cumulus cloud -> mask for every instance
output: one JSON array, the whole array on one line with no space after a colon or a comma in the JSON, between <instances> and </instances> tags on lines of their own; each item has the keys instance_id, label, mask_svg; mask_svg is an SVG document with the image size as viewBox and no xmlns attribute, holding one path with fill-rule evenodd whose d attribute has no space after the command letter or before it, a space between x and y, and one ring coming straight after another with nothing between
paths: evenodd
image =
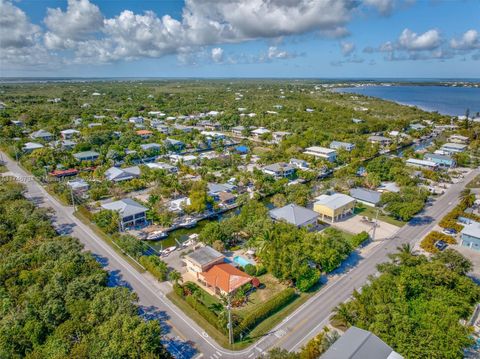
<instances>
[{"instance_id":1,"label":"cumulus cloud","mask_svg":"<svg viewBox=\"0 0 480 359\"><path fill-rule=\"evenodd\" d=\"M65 49L74 47L78 41L90 39L89 38L95 33L101 30L103 26L103 16L99 8L87 0L68 0L67 11L63 11L59 8L54 9L50 8L47 9L47 15L44 20L46 25L49 30L45 35L45 44L50 49Z\"/></svg>"},{"instance_id":2,"label":"cumulus cloud","mask_svg":"<svg viewBox=\"0 0 480 359\"><path fill-rule=\"evenodd\" d=\"M9 1L0 0L0 43L1 49L21 49L34 45L38 36L40 35L40 28L37 26L30 23L28 18L22 10L14 6Z\"/></svg>"},{"instance_id":3,"label":"cumulus cloud","mask_svg":"<svg viewBox=\"0 0 480 359\"><path fill-rule=\"evenodd\" d=\"M270 46L268 49L268 53L267 55L268 59L284 59L293 57L294 55L285 50L280 50L278 47L274 46Z\"/></svg>"},{"instance_id":4,"label":"cumulus cloud","mask_svg":"<svg viewBox=\"0 0 480 359\"><path fill-rule=\"evenodd\" d=\"M480 48L480 37L477 30L471 29L470 29L463 34L460 39L453 39L450 41L450 45L452 49L461 50L470 50Z\"/></svg>"},{"instance_id":5,"label":"cumulus cloud","mask_svg":"<svg viewBox=\"0 0 480 359\"><path fill-rule=\"evenodd\" d=\"M394 0L364 0L364 4L368 5L366 6L371 6L377 9L380 13L384 15L388 15L393 11L394 5Z\"/></svg>"},{"instance_id":6,"label":"cumulus cloud","mask_svg":"<svg viewBox=\"0 0 480 359\"><path fill-rule=\"evenodd\" d=\"M439 31L435 29L429 30L420 35L407 28L404 29L399 38L398 42L401 47L407 50L419 51L424 50L433 50L439 47L442 41L442 39Z\"/></svg>"},{"instance_id":7,"label":"cumulus cloud","mask_svg":"<svg viewBox=\"0 0 480 359\"><path fill-rule=\"evenodd\" d=\"M342 54L345 56L349 56L350 55L354 52L356 47L354 43L353 42L343 41L340 44Z\"/></svg>"},{"instance_id":8,"label":"cumulus cloud","mask_svg":"<svg viewBox=\"0 0 480 359\"><path fill-rule=\"evenodd\" d=\"M217 48L213 48L211 51L211 56L212 60L216 63L221 63L223 60L224 49L217 47Z\"/></svg>"}]
</instances>

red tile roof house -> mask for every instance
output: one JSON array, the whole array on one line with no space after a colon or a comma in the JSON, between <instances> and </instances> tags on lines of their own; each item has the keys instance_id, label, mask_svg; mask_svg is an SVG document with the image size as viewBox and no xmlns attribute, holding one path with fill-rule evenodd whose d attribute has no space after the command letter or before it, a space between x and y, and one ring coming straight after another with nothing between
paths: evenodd
<instances>
[{"instance_id":1,"label":"red tile roof house","mask_svg":"<svg viewBox=\"0 0 480 359\"><path fill-rule=\"evenodd\" d=\"M184 260L186 264L187 271L195 277L197 281L210 291L218 295L225 295L233 293L239 288L244 285L251 282L254 278L241 271L229 263L225 263L225 259L224 255L209 246L205 246L185 256Z\"/></svg>"}]
</instances>

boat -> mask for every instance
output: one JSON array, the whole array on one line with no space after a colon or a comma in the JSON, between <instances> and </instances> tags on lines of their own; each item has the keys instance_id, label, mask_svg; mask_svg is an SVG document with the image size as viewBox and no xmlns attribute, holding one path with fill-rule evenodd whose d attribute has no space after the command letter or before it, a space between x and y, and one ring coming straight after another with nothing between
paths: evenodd
<instances>
[{"instance_id":1,"label":"boat","mask_svg":"<svg viewBox=\"0 0 480 359\"><path fill-rule=\"evenodd\" d=\"M148 234L145 240L158 240L166 238L168 235L168 233L167 232L158 230L159 231L154 231Z\"/></svg>"},{"instance_id":2,"label":"boat","mask_svg":"<svg viewBox=\"0 0 480 359\"><path fill-rule=\"evenodd\" d=\"M187 228L191 228L195 227L198 221L198 220L192 217L186 217L181 221L178 226L180 227Z\"/></svg>"},{"instance_id":3,"label":"boat","mask_svg":"<svg viewBox=\"0 0 480 359\"><path fill-rule=\"evenodd\" d=\"M176 246L173 246L169 247L162 251L160 255L164 257L168 256L171 253L177 249L177 247Z\"/></svg>"}]
</instances>

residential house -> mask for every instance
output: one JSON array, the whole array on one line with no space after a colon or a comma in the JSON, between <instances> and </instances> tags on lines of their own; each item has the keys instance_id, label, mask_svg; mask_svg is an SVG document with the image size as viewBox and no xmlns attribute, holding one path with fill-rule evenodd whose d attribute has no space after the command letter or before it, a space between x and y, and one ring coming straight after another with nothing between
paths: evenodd
<instances>
[{"instance_id":1,"label":"residential house","mask_svg":"<svg viewBox=\"0 0 480 359\"><path fill-rule=\"evenodd\" d=\"M178 213L183 211L184 207L190 206L191 203L190 198L186 197L182 197L174 200L171 200L168 205L168 210L175 213Z\"/></svg>"},{"instance_id":2,"label":"residential house","mask_svg":"<svg viewBox=\"0 0 480 359\"><path fill-rule=\"evenodd\" d=\"M358 124L365 122L364 120L356 118L353 118L352 121L353 123Z\"/></svg>"},{"instance_id":3,"label":"residential house","mask_svg":"<svg viewBox=\"0 0 480 359\"><path fill-rule=\"evenodd\" d=\"M268 175L270 175L276 178L283 178L291 176L295 173L296 168L284 162L281 162L269 165L268 165L262 168L262 172Z\"/></svg>"},{"instance_id":4,"label":"residential house","mask_svg":"<svg viewBox=\"0 0 480 359\"><path fill-rule=\"evenodd\" d=\"M465 225L461 232L461 245L472 249L480 252L480 223L473 221L469 224Z\"/></svg>"},{"instance_id":5,"label":"residential house","mask_svg":"<svg viewBox=\"0 0 480 359\"><path fill-rule=\"evenodd\" d=\"M286 137L291 135L291 133L290 132L280 131L276 131L272 133L273 142L278 143L279 143Z\"/></svg>"},{"instance_id":6,"label":"residential house","mask_svg":"<svg viewBox=\"0 0 480 359\"><path fill-rule=\"evenodd\" d=\"M53 134L47 131L43 130L39 130L30 134L30 138L38 140L42 140L48 142L52 140L53 138Z\"/></svg>"},{"instance_id":7,"label":"residential house","mask_svg":"<svg viewBox=\"0 0 480 359\"><path fill-rule=\"evenodd\" d=\"M355 199L347 195L339 193L334 193L336 194L328 195L326 194L318 196L314 205L314 211L318 213L322 216L322 222L327 217L332 223L342 218L343 217L353 213L355 205Z\"/></svg>"},{"instance_id":8,"label":"residential house","mask_svg":"<svg viewBox=\"0 0 480 359\"><path fill-rule=\"evenodd\" d=\"M74 192L84 192L88 191L89 187L89 184L83 179L79 178L67 182L67 186L71 188Z\"/></svg>"},{"instance_id":9,"label":"residential house","mask_svg":"<svg viewBox=\"0 0 480 359\"><path fill-rule=\"evenodd\" d=\"M102 208L106 210L110 210L118 212L120 217L120 222L119 226L122 231L128 228L140 226L143 226L147 224L146 213L148 209L142 205L133 200L129 198L125 198L118 201L107 203L102 205Z\"/></svg>"},{"instance_id":10,"label":"residential house","mask_svg":"<svg viewBox=\"0 0 480 359\"><path fill-rule=\"evenodd\" d=\"M194 274L195 278L198 279L198 275L206 271L216 264L220 264L225 262L225 256L221 253L209 246L204 246L190 253L185 255L183 259L186 265L187 272Z\"/></svg>"},{"instance_id":11,"label":"residential house","mask_svg":"<svg viewBox=\"0 0 480 359\"><path fill-rule=\"evenodd\" d=\"M24 122L20 120L11 120L11 123L15 126L19 127L23 127L24 126Z\"/></svg>"},{"instance_id":12,"label":"residential house","mask_svg":"<svg viewBox=\"0 0 480 359\"><path fill-rule=\"evenodd\" d=\"M377 189L378 192L383 193L387 192L398 193L400 192L400 188L398 186L395 182L381 182L380 186Z\"/></svg>"},{"instance_id":13,"label":"residential house","mask_svg":"<svg viewBox=\"0 0 480 359\"><path fill-rule=\"evenodd\" d=\"M309 108L307 108L305 111L308 113L312 113L316 110Z\"/></svg>"},{"instance_id":14,"label":"residential house","mask_svg":"<svg viewBox=\"0 0 480 359\"><path fill-rule=\"evenodd\" d=\"M33 151L44 147L42 144L33 142L28 142L24 144L22 148L23 151L29 153Z\"/></svg>"},{"instance_id":15,"label":"residential house","mask_svg":"<svg viewBox=\"0 0 480 359\"><path fill-rule=\"evenodd\" d=\"M155 128L159 133L167 135L170 134L170 127L166 125L162 124L158 124L160 125L155 126Z\"/></svg>"},{"instance_id":16,"label":"residential house","mask_svg":"<svg viewBox=\"0 0 480 359\"><path fill-rule=\"evenodd\" d=\"M456 161L451 157L447 155L442 155L433 153L428 153L424 155L424 159L435 163L440 167L448 168L452 168L456 166Z\"/></svg>"},{"instance_id":17,"label":"residential house","mask_svg":"<svg viewBox=\"0 0 480 359\"><path fill-rule=\"evenodd\" d=\"M157 162L153 162L155 163L147 163L146 166L154 170L163 170L168 172L174 174L178 172L178 168L175 166L171 165L167 163Z\"/></svg>"},{"instance_id":18,"label":"residential house","mask_svg":"<svg viewBox=\"0 0 480 359\"><path fill-rule=\"evenodd\" d=\"M256 129L252 131L251 132L252 136L257 139L260 138L265 135L270 133L271 131L263 127L261 127Z\"/></svg>"},{"instance_id":19,"label":"residential house","mask_svg":"<svg viewBox=\"0 0 480 359\"><path fill-rule=\"evenodd\" d=\"M78 174L78 170L74 168L70 168L72 169L58 169L53 171L49 173L50 176L58 178L61 178L74 176Z\"/></svg>"},{"instance_id":20,"label":"residential house","mask_svg":"<svg viewBox=\"0 0 480 359\"><path fill-rule=\"evenodd\" d=\"M99 127L102 126L102 123L89 123L88 125L88 129L89 128Z\"/></svg>"},{"instance_id":21,"label":"residential house","mask_svg":"<svg viewBox=\"0 0 480 359\"><path fill-rule=\"evenodd\" d=\"M185 147L185 143L182 142L182 141L170 138L168 138L164 141L164 145L168 148L175 151L180 151L184 149Z\"/></svg>"},{"instance_id":22,"label":"residential house","mask_svg":"<svg viewBox=\"0 0 480 359\"><path fill-rule=\"evenodd\" d=\"M409 127L411 130L420 131L426 128L427 127L423 125L418 123L413 123L415 124L410 124Z\"/></svg>"},{"instance_id":23,"label":"residential house","mask_svg":"<svg viewBox=\"0 0 480 359\"><path fill-rule=\"evenodd\" d=\"M368 141L373 144L378 144L382 146L389 146L392 142L393 141L389 138L382 136L377 135L373 135L373 136L368 137Z\"/></svg>"},{"instance_id":24,"label":"residential house","mask_svg":"<svg viewBox=\"0 0 480 359\"><path fill-rule=\"evenodd\" d=\"M224 296L233 294L241 287L253 281L253 277L240 270L228 263L221 263L214 265L207 270L199 274L198 279L199 282L206 286L207 289L218 295Z\"/></svg>"},{"instance_id":25,"label":"residential house","mask_svg":"<svg viewBox=\"0 0 480 359\"><path fill-rule=\"evenodd\" d=\"M196 127L190 126L189 126L178 124L174 124L173 127L176 130L185 133L192 133L195 128Z\"/></svg>"},{"instance_id":26,"label":"residential house","mask_svg":"<svg viewBox=\"0 0 480 359\"><path fill-rule=\"evenodd\" d=\"M315 156L315 157L327 160L330 162L334 162L336 159L337 154L335 150L328 148L317 146L312 146L305 149L304 154Z\"/></svg>"},{"instance_id":27,"label":"residential house","mask_svg":"<svg viewBox=\"0 0 480 359\"><path fill-rule=\"evenodd\" d=\"M320 359L399 359L403 359L403 357L395 351L378 337L369 331L358 328L352 325L341 337L332 344L324 354L320 356Z\"/></svg>"},{"instance_id":28,"label":"residential house","mask_svg":"<svg viewBox=\"0 0 480 359\"><path fill-rule=\"evenodd\" d=\"M141 172L139 167L138 166L135 166L131 167L123 168L113 167L109 168L105 173L105 177L108 181L119 182L132 179L137 178L139 177Z\"/></svg>"},{"instance_id":29,"label":"residential house","mask_svg":"<svg viewBox=\"0 0 480 359\"><path fill-rule=\"evenodd\" d=\"M236 190L236 186L228 183L221 184L215 183L209 183L207 184L208 190L208 195L214 197L218 196L221 192L225 192L230 193L235 190Z\"/></svg>"},{"instance_id":30,"label":"residential house","mask_svg":"<svg viewBox=\"0 0 480 359\"><path fill-rule=\"evenodd\" d=\"M206 130L217 131L221 129L221 123L217 122L213 122L205 121L203 124L203 126ZM213 112L217 112L215 111L210 111ZM217 113L218 115L218 112Z\"/></svg>"},{"instance_id":31,"label":"residential house","mask_svg":"<svg viewBox=\"0 0 480 359\"><path fill-rule=\"evenodd\" d=\"M280 208L276 208L269 211L270 217L276 221L284 221L293 225L299 228L301 227L316 226L319 216L320 215L316 212L307 208L299 206L295 204L289 204L285 206Z\"/></svg>"},{"instance_id":32,"label":"residential house","mask_svg":"<svg viewBox=\"0 0 480 359\"><path fill-rule=\"evenodd\" d=\"M355 147L355 145L351 143L345 142L336 141L332 141L330 144L329 148L332 149L336 150L343 149L349 152L353 150Z\"/></svg>"},{"instance_id":33,"label":"residential house","mask_svg":"<svg viewBox=\"0 0 480 359\"><path fill-rule=\"evenodd\" d=\"M144 151L148 152L150 151L154 151L158 152L160 151L162 147L160 144L156 143L150 143L146 144L140 144L140 148Z\"/></svg>"},{"instance_id":34,"label":"residential house","mask_svg":"<svg viewBox=\"0 0 480 359\"><path fill-rule=\"evenodd\" d=\"M98 159L100 154L98 152L92 151L85 151L81 152L73 154L73 157L79 161L95 161Z\"/></svg>"},{"instance_id":35,"label":"residential house","mask_svg":"<svg viewBox=\"0 0 480 359\"><path fill-rule=\"evenodd\" d=\"M218 193L218 201L220 206L229 206L234 204L236 200L237 196L235 194L228 192L223 191Z\"/></svg>"},{"instance_id":36,"label":"residential house","mask_svg":"<svg viewBox=\"0 0 480 359\"><path fill-rule=\"evenodd\" d=\"M192 165L196 162L198 158L196 156L192 155L178 155L174 154L169 156L170 161L175 164L179 163L183 163L183 164L188 166Z\"/></svg>"},{"instance_id":37,"label":"residential house","mask_svg":"<svg viewBox=\"0 0 480 359\"><path fill-rule=\"evenodd\" d=\"M243 136L244 130L245 132L245 127L243 126L236 126L231 128L231 132L235 135L239 136Z\"/></svg>"},{"instance_id":38,"label":"residential house","mask_svg":"<svg viewBox=\"0 0 480 359\"><path fill-rule=\"evenodd\" d=\"M128 121L129 122L135 124L143 124L144 122L144 118L142 117L130 117Z\"/></svg>"},{"instance_id":39,"label":"residential house","mask_svg":"<svg viewBox=\"0 0 480 359\"><path fill-rule=\"evenodd\" d=\"M371 190L363 188L352 188L349 193L352 198L353 198L358 202L360 202L368 206L375 207L380 201L381 197L381 193Z\"/></svg>"},{"instance_id":40,"label":"residential house","mask_svg":"<svg viewBox=\"0 0 480 359\"><path fill-rule=\"evenodd\" d=\"M406 164L410 166L425 169L432 170L436 170L438 167L437 163L436 163L432 161L416 159L417 158L409 158L408 160L407 158Z\"/></svg>"},{"instance_id":41,"label":"residential house","mask_svg":"<svg viewBox=\"0 0 480 359\"><path fill-rule=\"evenodd\" d=\"M452 134L448 139L449 142L451 143L468 144L470 140L469 137L456 134Z\"/></svg>"},{"instance_id":42,"label":"residential house","mask_svg":"<svg viewBox=\"0 0 480 359\"><path fill-rule=\"evenodd\" d=\"M307 161L299 159L291 158L289 162L290 165L298 169L303 170L307 170L309 169L309 165Z\"/></svg>"},{"instance_id":43,"label":"residential house","mask_svg":"<svg viewBox=\"0 0 480 359\"><path fill-rule=\"evenodd\" d=\"M464 152L467 148L468 147L466 144L454 143L447 143L442 146L440 147L442 148L439 149L448 154L452 154Z\"/></svg>"},{"instance_id":44,"label":"residential house","mask_svg":"<svg viewBox=\"0 0 480 359\"><path fill-rule=\"evenodd\" d=\"M153 132L149 130L145 130L144 129L140 130L137 130L136 133L139 136L143 139L147 139L153 135Z\"/></svg>"},{"instance_id":45,"label":"residential house","mask_svg":"<svg viewBox=\"0 0 480 359\"><path fill-rule=\"evenodd\" d=\"M80 132L80 131L73 129L68 129L60 131L61 137L65 140L70 140L75 136L81 133Z\"/></svg>"}]
</instances>

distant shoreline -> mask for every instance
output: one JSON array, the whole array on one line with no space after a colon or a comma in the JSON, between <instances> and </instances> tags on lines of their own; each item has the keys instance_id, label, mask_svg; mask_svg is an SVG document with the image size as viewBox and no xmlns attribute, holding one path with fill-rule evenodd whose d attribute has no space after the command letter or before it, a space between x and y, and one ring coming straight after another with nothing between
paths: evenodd
<instances>
[{"instance_id":1,"label":"distant shoreline","mask_svg":"<svg viewBox=\"0 0 480 359\"><path fill-rule=\"evenodd\" d=\"M62 83L117 82L131 82L180 81L184 82L195 81L229 81L240 82L244 81L251 82L259 81L276 82L302 82L329 85L333 87L351 87L374 86L426 86L430 85L452 87L480 87L480 78L270 78L254 77L250 78L246 77L242 78L212 77L0 77L0 84L45 83Z\"/></svg>"}]
</instances>

